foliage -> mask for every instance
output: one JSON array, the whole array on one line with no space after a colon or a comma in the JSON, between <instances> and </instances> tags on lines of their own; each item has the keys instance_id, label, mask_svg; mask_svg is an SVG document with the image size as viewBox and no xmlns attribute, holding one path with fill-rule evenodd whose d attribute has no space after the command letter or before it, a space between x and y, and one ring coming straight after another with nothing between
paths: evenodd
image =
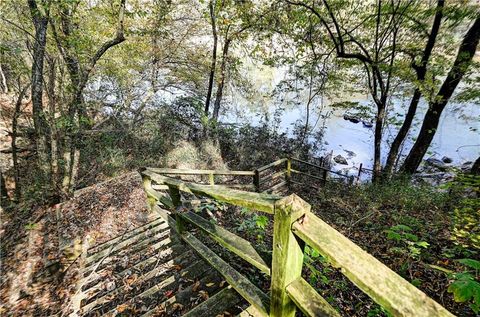
<instances>
[{"instance_id":1,"label":"foliage","mask_svg":"<svg viewBox=\"0 0 480 317\"><path fill-rule=\"evenodd\" d=\"M266 216L255 213L245 208L241 208L241 214L247 217L243 219L238 223L237 231L244 232L248 235L255 236L259 242L264 242L266 234L266 229L269 223L269 219Z\"/></svg>"},{"instance_id":2,"label":"foliage","mask_svg":"<svg viewBox=\"0 0 480 317\"><path fill-rule=\"evenodd\" d=\"M387 235L387 239L395 241L401 244L403 246L400 248L393 248L392 247L393 251L398 251L402 253L407 253L410 258L414 259L419 259L422 252L422 248L425 249L429 247L429 243L425 241L420 241L417 235L412 233L413 229L408 226L399 224L392 227L386 230Z\"/></svg>"},{"instance_id":3,"label":"foliage","mask_svg":"<svg viewBox=\"0 0 480 317\"><path fill-rule=\"evenodd\" d=\"M477 315L480 311L480 261L472 259L461 259L457 261L462 264L467 269L458 273L450 273L449 276L452 281L448 288L448 292L453 294L455 301L461 303L469 303L469 306Z\"/></svg>"},{"instance_id":4,"label":"foliage","mask_svg":"<svg viewBox=\"0 0 480 317\"><path fill-rule=\"evenodd\" d=\"M304 251L304 264L308 270L309 276L309 280L312 285L316 285L319 281L322 284L327 285L331 282L327 275L334 270L329 266L327 259L320 255L318 251L312 248L307 245Z\"/></svg>"},{"instance_id":5,"label":"foliage","mask_svg":"<svg viewBox=\"0 0 480 317\"><path fill-rule=\"evenodd\" d=\"M480 199L478 199L478 195L480 195L480 176L469 174L459 174L454 181L445 185L445 188L449 190L454 194L463 196L454 207L452 215L453 225L452 239L462 246L469 247L480 248Z\"/></svg>"}]
</instances>

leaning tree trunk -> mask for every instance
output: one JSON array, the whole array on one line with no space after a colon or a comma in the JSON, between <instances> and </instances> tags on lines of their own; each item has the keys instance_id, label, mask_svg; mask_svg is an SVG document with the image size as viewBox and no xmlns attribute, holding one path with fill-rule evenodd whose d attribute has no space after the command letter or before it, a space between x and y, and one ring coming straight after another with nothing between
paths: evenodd
<instances>
[{"instance_id":1,"label":"leaning tree trunk","mask_svg":"<svg viewBox=\"0 0 480 317\"><path fill-rule=\"evenodd\" d=\"M217 36L216 21L214 5L214 0L211 0L209 4L210 15L211 19L212 32L213 36L213 41L212 58L211 62L209 78L208 87L205 105L205 109L204 111L206 116L208 116L211 97L212 95L216 64L217 52Z\"/></svg>"},{"instance_id":2,"label":"leaning tree trunk","mask_svg":"<svg viewBox=\"0 0 480 317\"><path fill-rule=\"evenodd\" d=\"M397 161L400 148L406 137L410 129L414 119L422 93L421 92L420 87L416 87L403 123L398 132L391 146L384 169L384 175L390 177L393 173ZM444 0L438 0L436 8L435 16L431 31L429 34L427 42L423 52L421 60L419 65L416 65L414 60L412 64L412 67L416 72L417 81L421 83L425 80L426 73L429 60L437 38L443 16Z\"/></svg>"},{"instance_id":3,"label":"leaning tree trunk","mask_svg":"<svg viewBox=\"0 0 480 317\"><path fill-rule=\"evenodd\" d=\"M219 113L220 110L224 87L225 83L226 73L226 67L228 59L228 52L231 41L231 39L230 38L226 38L224 44L222 56L222 60L220 72L220 79L219 83L217 87L216 97L214 105L213 114L213 119L215 122L218 121Z\"/></svg>"},{"instance_id":4,"label":"leaning tree trunk","mask_svg":"<svg viewBox=\"0 0 480 317\"><path fill-rule=\"evenodd\" d=\"M407 173L412 174L416 171L429 147L435 135L440 119L442 113L457 86L467 71L471 63L480 39L480 16L477 16L473 24L464 37L459 49L453 65L441 87L437 95L429 105L429 108L424 118L422 126L417 139L413 146L404 163L401 170Z\"/></svg>"},{"instance_id":5,"label":"leaning tree trunk","mask_svg":"<svg viewBox=\"0 0 480 317\"><path fill-rule=\"evenodd\" d=\"M11 146L12 150L12 158L14 174L15 189L14 193L16 202L20 201L21 195L20 170L19 172L17 149L17 143L16 143L18 127L18 119L21 113L21 109L22 101L28 89L29 84L22 89L20 89L19 95L16 102L12 122Z\"/></svg>"}]
</instances>

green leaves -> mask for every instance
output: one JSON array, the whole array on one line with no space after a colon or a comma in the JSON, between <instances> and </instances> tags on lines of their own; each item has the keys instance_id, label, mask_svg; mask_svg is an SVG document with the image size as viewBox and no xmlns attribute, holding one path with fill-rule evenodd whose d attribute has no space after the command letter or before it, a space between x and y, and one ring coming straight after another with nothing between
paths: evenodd
<instances>
[{"instance_id":1,"label":"green leaves","mask_svg":"<svg viewBox=\"0 0 480 317\"><path fill-rule=\"evenodd\" d=\"M385 231L387 234L387 239L395 241L404 244L403 248L398 247L394 247L390 249L392 252L399 253L407 253L410 257L415 259L419 258L422 252L421 248L426 249L431 245L425 241L419 241L419 237L411 232L413 229L406 225L398 224Z\"/></svg>"},{"instance_id":2,"label":"green leaves","mask_svg":"<svg viewBox=\"0 0 480 317\"><path fill-rule=\"evenodd\" d=\"M458 273L460 274L455 274L456 280L449 286L447 290L449 293L453 293L454 299L457 302L462 303L466 302L471 301L470 308L476 313L480 312L480 283L474 280L473 274L465 273Z\"/></svg>"},{"instance_id":3,"label":"green leaves","mask_svg":"<svg viewBox=\"0 0 480 317\"><path fill-rule=\"evenodd\" d=\"M480 261L475 260L471 259L461 259L457 261L466 266L474 269L480 271Z\"/></svg>"}]
</instances>

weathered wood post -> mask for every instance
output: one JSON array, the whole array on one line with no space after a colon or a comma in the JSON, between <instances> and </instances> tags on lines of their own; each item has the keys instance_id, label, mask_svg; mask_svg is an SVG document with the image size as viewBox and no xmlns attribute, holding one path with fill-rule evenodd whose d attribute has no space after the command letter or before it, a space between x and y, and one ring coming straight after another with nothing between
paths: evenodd
<instances>
[{"instance_id":1,"label":"weathered wood post","mask_svg":"<svg viewBox=\"0 0 480 317\"><path fill-rule=\"evenodd\" d=\"M295 315L296 307L294 303L289 297L286 291L286 287L296 279L301 276L303 261L303 253L304 243L296 238L291 230L292 224L310 210L310 205L294 194L280 200L275 203L274 223L273 251L271 275L271 299L270 316L279 317L292 317Z\"/></svg>"},{"instance_id":2,"label":"weathered wood post","mask_svg":"<svg viewBox=\"0 0 480 317\"><path fill-rule=\"evenodd\" d=\"M256 169L254 170L253 183L255 187L255 191L257 192L260 192L260 177L258 169Z\"/></svg>"},{"instance_id":3,"label":"weathered wood post","mask_svg":"<svg viewBox=\"0 0 480 317\"><path fill-rule=\"evenodd\" d=\"M286 174L287 188L290 184L291 178L291 159L289 158L287 158L286 163Z\"/></svg>"},{"instance_id":4,"label":"weathered wood post","mask_svg":"<svg viewBox=\"0 0 480 317\"><path fill-rule=\"evenodd\" d=\"M214 175L215 174L211 173L209 175L209 181L210 185L214 185L215 184L214 179Z\"/></svg>"},{"instance_id":5,"label":"weathered wood post","mask_svg":"<svg viewBox=\"0 0 480 317\"><path fill-rule=\"evenodd\" d=\"M145 175L142 175L143 184L144 188L147 198L147 208L150 212L154 209L153 208L157 201L156 197L154 197L151 193L153 190L152 186L152 182L151 178Z\"/></svg>"},{"instance_id":6,"label":"weathered wood post","mask_svg":"<svg viewBox=\"0 0 480 317\"><path fill-rule=\"evenodd\" d=\"M325 186L326 184L328 174L328 170L325 168L323 168L322 173L322 186Z\"/></svg>"},{"instance_id":7,"label":"weathered wood post","mask_svg":"<svg viewBox=\"0 0 480 317\"><path fill-rule=\"evenodd\" d=\"M175 212L175 217L177 230L179 234L183 233L185 230L185 220L183 220L181 216L180 218L179 212L181 212L182 203L181 200L181 195L179 189L172 186L169 186L169 193L175 208L174 214Z\"/></svg>"}]
</instances>

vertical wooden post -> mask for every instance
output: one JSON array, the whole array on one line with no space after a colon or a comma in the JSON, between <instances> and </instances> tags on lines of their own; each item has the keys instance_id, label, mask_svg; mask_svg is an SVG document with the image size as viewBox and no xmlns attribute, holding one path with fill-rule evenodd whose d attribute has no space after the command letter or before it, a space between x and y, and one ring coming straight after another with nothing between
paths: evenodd
<instances>
[{"instance_id":1,"label":"vertical wooden post","mask_svg":"<svg viewBox=\"0 0 480 317\"><path fill-rule=\"evenodd\" d=\"M253 177L253 183L255 187L255 191L258 192L260 192L260 177L259 172L256 168L254 171L254 173L255 173Z\"/></svg>"},{"instance_id":2,"label":"vertical wooden post","mask_svg":"<svg viewBox=\"0 0 480 317\"><path fill-rule=\"evenodd\" d=\"M286 163L286 177L287 185L289 185L291 180L291 159L289 158L287 158Z\"/></svg>"},{"instance_id":3,"label":"vertical wooden post","mask_svg":"<svg viewBox=\"0 0 480 317\"><path fill-rule=\"evenodd\" d=\"M322 179L322 185L325 186L326 184L328 172L326 168L323 168Z\"/></svg>"},{"instance_id":4,"label":"vertical wooden post","mask_svg":"<svg viewBox=\"0 0 480 317\"><path fill-rule=\"evenodd\" d=\"M142 176L144 189L147 197L147 208L149 212L153 212L153 208L157 201L157 199L150 194L150 190L151 192L153 189L151 185L152 181L151 181L150 177L146 176Z\"/></svg>"},{"instance_id":5,"label":"vertical wooden post","mask_svg":"<svg viewBox=\"0 0 480 317\"><path fill-rule=\"evenodd\" d=\"M294 235L291 229L292 224L310 210L310 205L294 194L280 200L275 203L274 225L273 249L271 279L271 299L270 316L277 317L293 317L297 308L286 292L286 287L297 278L301 276L303 261L303 251L304 243L298 240Z\"/></svg>"},{"instance_id":6,"label":"vertical wooden post","mask_svg":"<svg viewBox=\"0 0 480 317\"><path fill-rule=\"evenodd\" d=\"M169 186L169 193L173 203L175 207L175 212L174 210L175 215L176 225L178 233L182 234L185 230L185 221L179 215L180 210L182 205L181 198L180 190L172 186Z\"/></svg>"},{"instance_id":7,"label":"vertical wooden post","mask_svg":"<svg viewBox=\"0 0 480 317\"><path fill-rule=\"evenodd\" d=\"M215 184L214 179L214 175L215 174L211 173L209 175L209 181L210 185L214 185Z\"/></svg>"}]
</instances>

